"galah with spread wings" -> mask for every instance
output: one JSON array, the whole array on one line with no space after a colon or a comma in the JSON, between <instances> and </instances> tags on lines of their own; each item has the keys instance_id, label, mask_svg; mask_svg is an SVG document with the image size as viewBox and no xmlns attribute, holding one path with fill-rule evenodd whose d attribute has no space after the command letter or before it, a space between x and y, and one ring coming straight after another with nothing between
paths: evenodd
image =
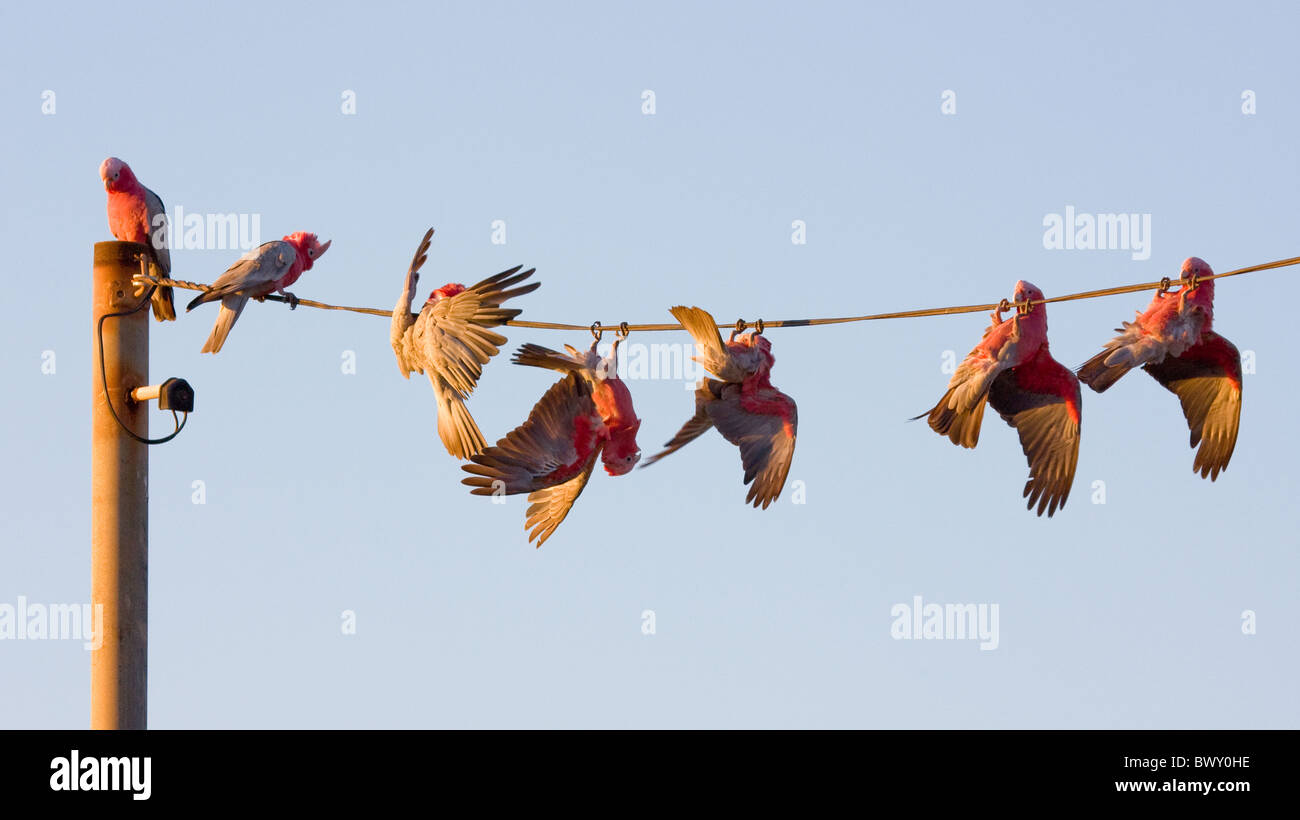
<instances>
[{"instance_id":1,"label":"galah with spread wings","mask_svg":"<svg viewBox=\"0 0 1300 820\"><path fill-rule=\"evenodd\" d=\"M737 331L724 343L713 316L698 307L677 306L670 310L673 315L693 337L702 354L693 358L718 378L701 378L695 393L695 413L661 451L646 461L647 466L676 451L715 426L726 440L740 449L745 484L750 485L745 501L765 510L779 495L787 478L795 447L798 419L796 402L771 384L770 373L774 361L769 340L757 331L737 336Z\"/></svg>"},{"instance_id":2,"label":"galah with spread wings","mask_svg":"<svg viewBox=\"0 0 1300 820\"><path fill-rule=\"evenodd\" d=\"M560 525L587 484L599 456L608 474L620 477L631 471L641 456L635 439L639 424L627 386L617 375L618 340L607 358L601 359L594 343L585 355L566 345L567 354L530 344L522 346L513 358L514 363L557 370L567 375L553 385L535 406L525 422L494 445L477 454L462 469L472 475L461 481L476 495L529 493L525 527L539 548Z\"/></svg>"},{"instance_id":3,"label":"galah with spread wings","mask_svg":"<svg viewBox=\"0 0 1300 820\"><path fill-rule=\"evenodd\" d=\"M149 248L154 262L163 277L169 277L171 271L165 208L159 196L141 184L127 163L115 157L109 157L102 162L99 171L107 193L107 213L110 231L117 240L144 244ZM174 321L176 317L172 287L160 287L154 290L151 301L154 316L157 321Z\"/></svg>"},{"instance_id":4,"label":"galah with spread wings","mask_svg":"<svg viewBox=\"0 0 1300 820\"><path fill-rule=\"evenodd\" d=\"M438 434L450 454L465 460L487 447L482 434L465 405L485 366L508 340L489 328L500 326L519 315L522 310L501 308L506 300L532 292L540 286L540 281L514 287L534 273L535 269L520 272L521 265L495 275L468 288L452 282L433 291L417 315L410 310L433 233L432 227L425 235L408 270L403 292L392 314L390 340L404 378L415 372L427 374L435 395Z\"/></svg>"},{"instance_id":5,"label":"galah with spread wings","mask_svg":"<svg viewBox=\"0 0 1300 820\"><path fill-rule=\"evenodd\" d=\"M1190 432L1190 447L1198 447L1192 470L1214 481L1226 469L1234 451L1239 427L1242 392L1242 371L1240 353L1233 344L1212 330L1214 286L1211 267L1198 257L1185 259L1180 273L1181 286L1177 292L1158 291L1147 309L1133 323L1125 322L1116 337L1077 370L1080 380L1101 394L1130 369L1140 366L1179 398Z\"/></svg>"},{"instance_id":6,"label":"galah with spread wings","mask_svg":"<svg viewBox=\"0 0 1300 820\"><path fill-rule=\"evenodd\" d=\"M327 251L331 242L320 243L314 233L296 232L278 240L264 243L243 256L214 282L209 290L192 300L187 307L187 312L204 303L220 299L222 304L215 325L201 352L219 353L229 333L250 298L261 300L275 291L288 298L292 310L297 306L297 297L285 291Z\"/></svg>"},{"instance_id":7,"label":"galah with spread wings","mask_svg":"<svg viewBox=\"0 0 1300 820\"><path fill-rule=\"evenodd\" d=\"M1067 502L1078 459L1081 419L1081 392L1075 374L1052 358L1047 339L1046 307L1042 304L1022 304L1011 318L1003 319L1001 308L992 314L992 323L979 343L958 366L941 401L925 415L931 428L962 447L974 448L978 442L985 404L991 404L1007 423L1016 429L1031 472L1022 494L1028 498L1027 508L1050 517ZM1042 292L1030 283L1018 281L1014 293L1016 303L1028 303L1044 299Z\"/></svg>"}]
</instances>

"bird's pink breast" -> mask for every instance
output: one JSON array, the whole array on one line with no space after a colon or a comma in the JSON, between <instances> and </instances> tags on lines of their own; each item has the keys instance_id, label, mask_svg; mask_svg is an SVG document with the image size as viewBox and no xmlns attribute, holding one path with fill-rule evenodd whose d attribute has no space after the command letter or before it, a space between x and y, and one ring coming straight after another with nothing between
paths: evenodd
<instances>
[{"instance_id":1,"label":"bird's pink breast","mask_svg":"<svg viewBox=\"0 0 1300 820\"><path fill-rule=\"evenodd\" d=\"M148 243L148 207L142 194L126 192L109 192L107 210L110 232L120 241Z\"/></svg>"}]
</instances>

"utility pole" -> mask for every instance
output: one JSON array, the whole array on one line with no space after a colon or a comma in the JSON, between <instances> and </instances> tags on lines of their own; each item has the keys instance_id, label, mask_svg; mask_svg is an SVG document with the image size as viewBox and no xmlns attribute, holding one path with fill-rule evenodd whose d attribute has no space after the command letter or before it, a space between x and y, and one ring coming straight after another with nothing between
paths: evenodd
<instances>
[{"instance_id":1,"label":"utility pole","mask_svg":"<svg viewBox=\"0 0 1300 820\"><path fill-rule=\"evenodd\" d=\"M134 403L128 396L134 387L148 384L150 310L146 309L102 322L102 353L108 396L101 385L100 317L127 310L140 303L131 277L140 270L140 255L149 253L146 245L116 241L95 243L92 273L92 548L92 605L103 609L101 646L91 652L91 729L146 729L147 696L148 572L148 446L130 438L119 426L108 403L110 398L120 420L138 435L148 439L147 403Z\"/></svg>"}]
</instances>

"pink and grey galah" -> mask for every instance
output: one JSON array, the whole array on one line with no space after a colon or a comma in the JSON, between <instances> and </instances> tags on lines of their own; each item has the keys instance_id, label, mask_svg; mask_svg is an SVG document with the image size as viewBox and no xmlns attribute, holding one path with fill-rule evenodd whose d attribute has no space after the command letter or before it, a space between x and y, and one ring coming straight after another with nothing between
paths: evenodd
<instances>
[{"instance_id":1,"label":"pink and grey galah","mask_svg":"<svg viewBox=\"0 0 1300 820\"><path fill-rule=\"evenodd\" d=\"M600 358L595 341L586 355L567 345L565 354L532 344L523 345L514 356L514 363L556 370L567 375L553 385L533 408L527 420L508 435L472 458L462 469L471 474L461 482L471 487L471 494L488 496L529 493L525 527L539 548L561 524L586 485L599 458L608 474L619 477L631 471L641 456L635 439L640 423L634 411L630 391L617 374L617 353L620 339L615 341L608 357Z\"/></svg>"},{"instance_id":2,"label":"pink and grey galah","mask_svg":"<svg viewBox=\"0 0 1300 820\"><path fill-rule=\"evenodd\" d=\"M215 325L201 352L219 353L232 328L250 298L261 300L275 291L288 298L291 308L297 307L297 297L285 291L327 251L331 242L320 243L314 233L296 232L278 240L265 243L247 253L215 280L208 291L198 296L187 305L187 312L204 303L221 299L221 305Z\"/></svg>"},{"instance_id":3,"label":"pink and grey galah","mask_svg":"<svg viewBox=\"0 0 1300 820\"><path fill-rule=\"evenodd\" d=\"M490 277L468 288L458 283L449 283L433 291L416 316L411 310L419 279L419 271L426 260L433 232L432 227L424 236L408 270L403 290L391 317L390 338L400 372L407 379L413 371L427 375L435 396L438 434L449 454L465 460L485 449L487 443L465 405L481 377L482 369L508 340L492 330L517 316L523 311L500 307L506 300L535 291L541 282L515 287L533 274L535 269L520 272L521 265Z\"/></svg>"},{"instance_id":4,"label":"pink and grey galah","mask_svg":"<svg viewBox=\"0 0 1300 820\"><path fill-rule=\"evenodd\" d=\"M725 344L713 316L698 307L675 306L670 312L693 337L701 354L693 358L718 378L704 378L699 381L695 394L695 413L662 450L646 461L645 467L678 450L713 427L740 451L745 484L750 485L745 501L765 510L779 496L787 477L795 449L798 420L796 402L771 384L770 372L774 362L770 341L757 330L747 333L736 331Z\"/></svg>"},{"instance_id":5,"label":"pink and grey galah","mask_svg":"<svg viewBox=\"0 0 1300 820\"><path fill-rule=\"evenodd\" d=\"M1158 290L1145 312L1139 313L1135 322L1124 322L1119 335L1078 369L1079 379L1100 394L1106 390L1131 369L1139 366L1179 398L1190 432L1190 447L1200 446L1194 458L1193 471L1214 481L1227 467L1235 448L1239 427L1242 391L1242 370L1239 350L1230 342L1212 330L1214 286L1213 271L1205 261L1192 256L1183 262L1178 291Z\"/></svg>"},{"instance_id":6,"label":"pink and grey galah","mask_svg":"<svg viewBox=\"0 0 1300 820\"><path fill-rule=\"evenodd\" d=\"M1027 508L1050 517L1067 502L1077 465L1081 423L1081 390L1073 373L1051 357L1047 336L1046 305L1033 303L1044 299L1043 293L1031 283L1020 281L1015 286L1016 313L1008 319L1002 318L1002 309L995 311L982 339L957 368L942 399L925 415L931 428L964 448L977 447L985 405L990 403L1008 424L1016 429L1031 471L1023 493L1028 500Z\"/></svg>"},{"instance_id":7,"label":"pink and grey galah","mask_svg":"<svg viewBox=\"0 0 1300 820\"><path fill-rule=\"evenodd\" d=\"M165 208L159 196L139 182L129 165L117 157L110 157L102 161L99 172L107 193L107 213L110 231L118 241L136 242L147 246L162 277L169 277L171 269ZM172 288L159 286L154 290L151 299L154 318L159 321L176 320Z\"/></svg>"}]
</instances>

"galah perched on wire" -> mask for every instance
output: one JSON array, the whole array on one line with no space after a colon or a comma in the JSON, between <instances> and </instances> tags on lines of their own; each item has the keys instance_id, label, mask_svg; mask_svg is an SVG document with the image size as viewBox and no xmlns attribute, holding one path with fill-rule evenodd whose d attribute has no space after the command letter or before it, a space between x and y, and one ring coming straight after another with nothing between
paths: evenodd
<instances>
[{"instance_id":1,"label":"galah perched on wire","mask_svg":"<svg viewBox=\"0 0 1300 820\"><path fill-rule=\"evenodd\" d=\"M974 448L978 442L985 404L990 404L1017 432L1031 472L1023 493L1028 499L1027 508L1051 516L1066 503L1073 481L1078 457L1081 420L1081 390L1073 373L1050 356L1045 304L1024 304L1008 319L1002 318L1002 307L992 314L992 323L981 340L957 368L942 399L926 414L930 427L960 446ZM1018 281L1014 293L1016 303L1029 303L1044 299L1042 292L1030 283Z\"/></svg>"},{"instance_id":2,"label":"galah perched on wire","mask_svg":"<svg viewBox=\"0 0 1300 820\"><path fill-rule=\"evenodd\" d=\"M115 157L110 157L102 161L99 172L107 192L107 213L110 231L117 240L144 244L149 248L153 259L163 277L169 277L171 271L165 208L159 196L141 184L127 163ZM154 290L151 301L154 316L157 321L176 320L172 288L159 286Z\"/></svg>"},{"instance_id":3,"label":"galah perched on wire","mask_svg":"<svg viewBox=\"0 0 1300 820\"><path fill-rule=\"evenodd\" d=\"M635 439L639 424L627 386L617 375L618 340L603 361L596 350L596 341L585 355L566 345L567 355L532 344L522 345L513 359L516 363L562 371L567 376L554 384L534 407L525 422L494 445L477 454L462 469L471 474L461 482L473 488L471 494L488 495L529 493L525 527L539 548L560 525L587 484L599 457L608 474L621 477L631 471L641 456Z\"/></svg>"},{"instance_id":4,"label":"galah perched on wire","mask_svg":"<svg viewBox=\"0 0 1300 820\"><path fill-rule=\"evenodd\" d=\"M412 372L427 374L435 395L438 434L450 454L465 460L486 448L486 441L464 403L473 391L485 365L508 340L490 329L517 317L522 310L501 308L506 300L532 292L540 286L540 281L513 288L534 273L535 268L520 272L521 265L495 275L468 288L453 282L432 291L417 316L410 311L433 232L432 227L424 236L408 270L403 292L392 314L390 338L400 371L407 379Z\"/></svg>"},{"instance_id":5,"label":"galah perched on wire","mask_svg":"<svg viewBox=\"0 0 1300 820\"><path fill-rule=\"evenodd\" d=\"M771 384L770 373L774 361L769 340L757 330L751 333L733 332L725 345L712 315L697 307L676 306L670 310L673 315L693 337L702 354L693 358L718 378L701 378L695 393L695 413L661 451L646 461L647 466L676 451L715 426L726 440L740 449L745 484L750 485L745 502L765 509L780 495L787 477L795 448L798 421L796 402Z\"/></svg>"},{"instance_id":6,"label":"galah perched on wire","mask_svg":"<svg viewBox=\"0 0 1300 820\"><path fill-rule=\"evenodd\" d=\"M204 303L220 299L222 303L214 327L201 352L219 353L230 331L250 298L261 300L275 291L288 298L291 309L297 306L297 297L285 291L327 251L331 242L320 243L314 233L296 232L278 240L265 243L247 253L212 283L211 289L189 302L187 312Z\"/></svg>"},{"instance_id":7,"label":"galah perched on wire","mask_svg":"<svg viewBox=\"0 0 1300 820\"><path fill-rule=\"evenodd\" d=\"M1135 322L1124 322L1119 335L1078 369L1079 379L1100 394L1131 369L1140 366L1179 398L1190 432L1190 446L1198 447L1192 470L1213 481L1226 468L1234 450L1239 429L1242 389L1242 371L1239 351L1233 344L1212 330L1214 285L1212 268L1202 260L1194 257L1184 260L1180 275L1181 287L1176 292L1158 291L1145 312L1139 314Z\"/></svg>"}]
</instances>

